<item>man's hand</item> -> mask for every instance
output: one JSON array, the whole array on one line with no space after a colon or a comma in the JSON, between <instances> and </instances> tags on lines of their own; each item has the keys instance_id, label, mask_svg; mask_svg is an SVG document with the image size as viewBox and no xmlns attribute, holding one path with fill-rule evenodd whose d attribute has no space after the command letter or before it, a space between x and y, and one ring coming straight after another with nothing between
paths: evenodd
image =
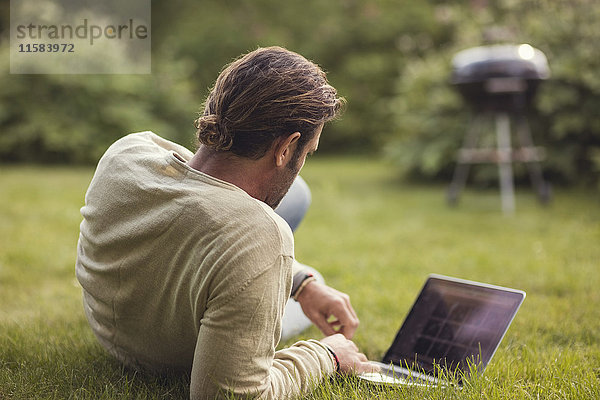
<instances>
[{"instance_id":1,"label":"man's hand","mask_svg":"<svg viewBox=\"0 0 600 400\"><path fill-rule=\"evenodd\" d=\"M370 363L365 355L359 352L358 348L355 343L347 339L342 334L336 334L323 339L320 341L332 349L336 355L339 361L341 373L351 373L358 374L368 372L375 372L379 370L379 367Z\"/></svg>"},{"instance_id":2,"label":"man's hand","mask_svg":"<svg viewBox=\"0 0 600 400\"><path fill-rule=\"evenodd\" d=\"M350 303L350 300L348 295L318 282L313 281L304 288L298 297L299 302L305 315L327 336L333 335L337 333L341 333L348 339L352 338L358 326L359 321L355 312Z\"/></svg>"}]
</instances>

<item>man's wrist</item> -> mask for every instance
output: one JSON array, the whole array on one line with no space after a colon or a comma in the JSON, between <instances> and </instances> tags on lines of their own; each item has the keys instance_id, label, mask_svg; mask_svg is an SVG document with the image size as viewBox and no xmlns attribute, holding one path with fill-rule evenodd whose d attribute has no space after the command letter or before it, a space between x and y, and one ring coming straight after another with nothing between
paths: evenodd
<instances>
[{"instance_id":1,"label":"man's wrist","mask_svg":"<svg viewBox=\"0 0 600 400\"><path fill-rule=\"evenodd\" d=\"M341 368L339 359L337 355L334 351L330 346L326 344L321 342L325 347L329 353L332 360L334 364L335 372L338 373L339 373Z\"/></svg>"},{"instance_id":2,"label":"man's wrist","mask_svg":"<svg viewBox=\"0 0 600 400\"><path fill-rule=\"evenodd\" d=\"M298 301L298 297L307 285L311 282L315 281L316 279L312 273L302 271L294 275L292 288L291 295L290 295L294 300Z\"/></svg>"}]
</instances>

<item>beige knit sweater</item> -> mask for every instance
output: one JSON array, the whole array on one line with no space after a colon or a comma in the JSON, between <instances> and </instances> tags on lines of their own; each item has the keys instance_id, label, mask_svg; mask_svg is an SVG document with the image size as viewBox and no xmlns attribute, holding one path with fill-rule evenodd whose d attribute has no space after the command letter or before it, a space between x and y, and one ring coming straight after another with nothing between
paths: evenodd
<instances>
[{"instance_id":1,"label":"beige knit sweater","mask_svg":"<svg viewBox=\"0 0 600 400\"><path fill-rule=\"evenodd\" d=\"M285 398L310 389L312 385L333 372L334 364L325 346L317 341L300 341L290 348L275 352L280 336L282 314L291 289L293 255L293 237L287 224L265 204L251 197L238 187L192 169L178 158L189 160L191 152L150 132L127 135L112 145L101 159L86 195L78 247L76 273L83 290L84 307L89 322L100 343L113 355L128 365L156 370L177 369L191 372L191 398L213 398L229 391L269 398Z\"/></svg>"}]
</instances>

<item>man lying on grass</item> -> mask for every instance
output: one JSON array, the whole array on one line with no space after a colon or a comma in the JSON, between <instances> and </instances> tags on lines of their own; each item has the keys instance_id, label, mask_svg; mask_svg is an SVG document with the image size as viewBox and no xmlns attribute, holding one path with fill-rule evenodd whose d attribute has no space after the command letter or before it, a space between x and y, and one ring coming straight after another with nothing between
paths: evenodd
<instances>
[{"instance_id":1,"label":"man lying on grass","mask_svg":"<svg viewBox=\"0 0 600 400\"><path fill-rule=\"evenodd\" d=\"M100 343L125 365L154 371L179 370L191 373L191 398L210 398L231 393L269 398L285 398L310 390L311 385L336 372L364 372L373 368L351 340L359 322L346 295L314 280L294 261L293 236L289 226L274 210L295 180L308 154L316 150L324 123L338 115L342 102L321 69L298 54L277 47L257 49L233 62L222 71L206 101L203 115L195 121L200 146L195 154L148 131L129 135L112 144L100 161L86 195L78 247L77 276L83 288L84 307L89 322ZM307 316L328 336L323 339L299 342L287 349L275 352L280 337L284 308L292 293Z\"/></svg>"}]
</instances>

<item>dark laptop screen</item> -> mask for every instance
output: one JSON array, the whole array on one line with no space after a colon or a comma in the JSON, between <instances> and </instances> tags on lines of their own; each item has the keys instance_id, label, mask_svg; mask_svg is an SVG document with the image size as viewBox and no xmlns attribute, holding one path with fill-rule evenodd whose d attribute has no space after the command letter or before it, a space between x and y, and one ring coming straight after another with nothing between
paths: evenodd
<instances>
[{"instance_id":1,"label":"dark laptop screen","mask_svg":"<svg viewBox=\"0 0 600 400\"><path fill-rule=\"evenodd\" d=\"M489 362L525 296L525 292L438 276L430 276L383 360L384 364L392 362L403 367L417 368L430 374L435 372L435 365L454 371L457 367L468 373L469 367L466 360L470 359L481 372Z\"/></svg>"}]
</instances>

